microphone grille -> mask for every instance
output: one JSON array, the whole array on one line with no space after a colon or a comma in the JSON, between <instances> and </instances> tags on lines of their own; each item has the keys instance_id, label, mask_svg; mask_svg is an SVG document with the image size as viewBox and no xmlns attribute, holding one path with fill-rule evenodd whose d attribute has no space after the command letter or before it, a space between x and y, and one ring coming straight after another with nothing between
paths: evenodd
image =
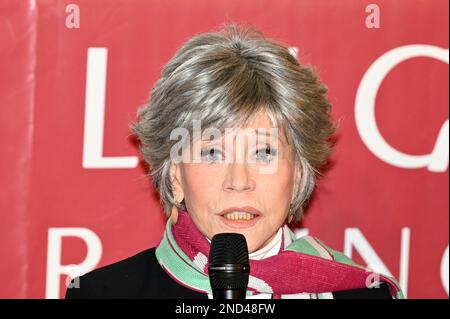
<instances>
[{"instance_id":1,"label":"microphone grille","mask_svg":"<svg viewBox=\"0 0 450 319\"><path fill-rule=\"evenodd\" d=\"M235 233L221 233L214 236L211 242L209 265L235 264L249 264L248 249L245 237L241 234Z\"/></svg>"},{"instance_id":2,"label":"microphone grille","mask_svg":"<svg viewBox=\"0 0 450 319\"><path fill-rule=\"evenodd\" d=\"M248 249L245 237L243 235L235 233L222 233L214 236L211 243L209 263L209 274L211 286L214 289L246 289L248 284L249 276L249 264ZM214 267L222 267L228 265L234 265L238 267L246 266L247 270L236 271L214 270Z\"/></svg>"}]
</instances>

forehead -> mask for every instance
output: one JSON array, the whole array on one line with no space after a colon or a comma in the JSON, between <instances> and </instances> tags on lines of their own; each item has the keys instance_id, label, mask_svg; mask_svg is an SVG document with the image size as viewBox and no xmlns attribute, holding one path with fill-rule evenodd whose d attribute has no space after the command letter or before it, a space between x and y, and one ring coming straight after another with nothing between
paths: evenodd
<instances>
[{"instance_id":1,"label":"forehead","mask_svg":"<svg viewBox=\"0 0 450 319\"><path fill-rule=\"evenodd\" d=\"M277 138L281 143L286 144L286 138L282 130L278 128L276 123L271 121L271 118L264 112L260 112L247 121L246 125L230 125L227 127L219 129L220 133L219 139L228 138L232 136L234 140L238 133L242 134L248 138L248 132L250 132L256 136L258 140L262 139ZM207 142L217 138L212 135L208 134L204 129L202 133L201 142ZM272 132L275 128L276 132ZM275 133L277 135L270 135Z\"/></svg>"},{"instance_id":2,"label":"forehead","mask_svg":"<svg viewBox=\"0 0 450 319\"><path fill-rule=\"evenodd\" d=\"M250 120L247 127L250 128L266 128L275 127L276 123L271 123L270 119L267 113L265 112L260 112L257 114L251 119Z\"/></svg>"},{"instance_id":3,"label":"forehead","mask_svg":"<svg viewBox=\"0 0 450 319\"><path fill-rule=\"evenodd\" d=\"M277 128L276 123L272 123L268 115L264 112L260 112L253 117L244 125L236 124L221 130L223 135L235 135L239 132L241 133L247 130L246 132L254 132L257 136L269 135L272 128Z\"/></svg>"}]
</instances>

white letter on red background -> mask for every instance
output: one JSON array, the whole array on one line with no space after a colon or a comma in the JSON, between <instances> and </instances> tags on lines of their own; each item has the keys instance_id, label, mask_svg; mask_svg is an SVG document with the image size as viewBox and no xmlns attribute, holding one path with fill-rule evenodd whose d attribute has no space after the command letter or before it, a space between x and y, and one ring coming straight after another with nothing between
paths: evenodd
<instances>
[{"instance_id":1,"label":"white letter on red background","mask_svg":"<svg viewBox=\"0 0 450 319\"><path fill-rule=\"evenodd\" d=\"M60 286L60 279L63 274L67 275L71 278L74 278L92 270L96 267L101 258L102 252L102 246L100 238L92 231L86 228L49 228L48 234L47 257L46 291L45 297L53 299L59 298ZM85 242L87 247L87 254L83 262L79 264L61 265L62 240L64 236L71 237L75 237L79 238Z\"/></svg>"},{"instance_id":2,"label":"white letter on red background","mask_svg":"<svg viewBox=\"0 0 450 319\"><path fill-rule=\"evenodd\" d=\"M409 59L417 57L427 57L439 60L448 64L449 62L449 51L435 46L427 45L409 45L396 48L387 52L377 59L369 68L364 75L358 88L355 101L355 120L358 131L362 140L370 151L376 156L382 160L394 166L403 168L412 169L426 167L432 172L444 172L448 168L449 158L449 120L447 119L442 126L438 135L433 149L430 154L422 155L413 155L402 153L391 146L382 136L378 129L375 117L375 103L377 92L384 79L398 64Z\"/></svg>"},{"instance_id":3,"label":"white letter on red background","mask_svg":"<svg viewBox=\"0 0 450 319\"><path fill-rule=\"evenodd\" d=\"M99 169L104 168L135 168L138 164L138 157L134 156L116 157L103 157L102 153L103 145L105 106L106 78L107 64L107 48L88 48L87 62L85 108L85 118L83 152L83 158L82 167Z\"/></svg>"},{"instance_id":4,"label":"white letter on red background","mask_svg":"<svg viewBox=\"0 0 450 319\"><path fill-rule=\"evenodd\" d=\"M449 294L449 247L447 244L447 247L443 255L441 263L441 280L443 287L447 294L448 296Z\"/></svg>"},{"instance_id":5,"label":"white letter on red background","mask_svg":"<svg viewBox=\"0 0 450 319\"><path fill-rule=\"evenodd\" d=\"M345 230L344 254L350 258L352 258L352 249L354 248L365 262L366 262L369 268L374 271L389 276L394 277L382 260L378 255L365 237L358 228L349 228ZM410 232L410 228L404 227L402 229L400 251L400 266L399 283L405 297L407 296L409 265Z\"/></svg>"}]
</instances>

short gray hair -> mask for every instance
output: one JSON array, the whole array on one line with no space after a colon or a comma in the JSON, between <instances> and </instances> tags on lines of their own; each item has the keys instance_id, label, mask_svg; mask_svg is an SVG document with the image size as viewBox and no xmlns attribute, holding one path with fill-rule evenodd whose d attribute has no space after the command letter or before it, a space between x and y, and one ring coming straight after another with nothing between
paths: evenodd
<instances>
[{"instance_id":1,"label":"short gray hair","mask_svg":"<svg viewBox=\"0 0 450 319\"><path fill-rule=\"evenodd\" d=\"M267 112L270 118L283 132L294 153L296 169L301 169L301 180L295 182L294 197L289 210L297 222L303 215L303 210L313 191L318 176L332 150L330 139L336 128L330 118L331 106L325 95L328 89L317 78L316 72L309 66L302 66L289 51L288 46L278 41L266 38L258 29L244 25L231 24L223 26L219 31L195 35L181 46L170 61L165 65L158 80L151 91L149 101L138 110L138 122L130 125L132 132L137 135L140 141L139 150L149 167L153 185L160 195L161 205L169 216L173 205L185 209L184 203L178 205L173 197L170 173L170 149L176 142L169 139L172 130L178 127L183 127L190 130L189 123L200 119L202 127L215 127L221 129L238 125L245 127L255 114L262 110Z\"/></svg>"}]
</instances>

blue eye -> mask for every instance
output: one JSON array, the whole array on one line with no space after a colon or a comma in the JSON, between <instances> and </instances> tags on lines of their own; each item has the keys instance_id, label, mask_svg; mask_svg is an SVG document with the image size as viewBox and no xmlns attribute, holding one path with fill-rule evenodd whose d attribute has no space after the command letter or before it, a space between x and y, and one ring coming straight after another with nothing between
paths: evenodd
<instances>
[{"instance_id":1,"label":"blue eye","mask_svg":"<svg viewBox=\"0 0 450 319\"><path fill-rule=\"evenodd\" d=\"M219 161L221 158L221 151L217 148L211 147L207 147L203 149L202 148L201 154L202 158L206 159L207 162L211 163Z\"/></svg>"},{"instance_id":2,"label":"blue eye","mask_svg":"<svg viewBox=\"0 0 450 319\"><path fill-rule=\"evenodd\" d=\"M257 157L257 159L265 162L269 162L273 160L273 158L277 155L277 151L273 148L268 145L264 148L261 148L256 151Z\"/></svg>"}]
</instances>

